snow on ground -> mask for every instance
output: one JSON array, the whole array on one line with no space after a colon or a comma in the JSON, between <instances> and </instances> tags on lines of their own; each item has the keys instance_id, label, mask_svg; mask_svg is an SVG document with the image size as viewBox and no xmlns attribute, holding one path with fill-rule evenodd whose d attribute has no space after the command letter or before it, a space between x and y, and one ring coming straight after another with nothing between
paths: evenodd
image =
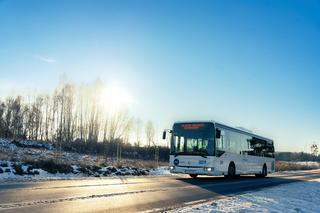
<instances>
[{"instance_id":1,"label":"snow on ground","mask_svg":"<svg viewBox=\"0 0 320 213\"><path fill-rule=\"evenodd\" d=\"M95 169L88 167L82 167L75 165L70 166L72 171L66 173L62 173L56 172L56 173L45 171L44 169L36 168L33 165L15 162L9 161L0 161L0 182L14 181L29 180L46 180L69 179L78 179L94 177L105 177L128 176L140 176L145 175L160 176L165 174L165 168L160 167L159 169L150 170L146 169L125 167L121 167L117 168L113 166L99 167Z\"/></svg>"},{"instance_id":2,"label":"snow on ground","mask_svg":"<svg viewBox=\"0 0 320 213\"><path fill-rule=\"evenodd\" d=\"M320 166L320 163L319 162L309 161L302 162L298 161L300 162L293 162L300 165L313 166Z\"/></svg>"},{"instance_id":3,"label":"snow on ground","mask_svg":"<svg viewBox=\"0 0 320 213\"><path fill-rule=\"evenodd\" d=\"M67 174L61 173L57 173L53 174L41 169L32 168L30 165L22 164L21 167L23 171L26 174L22 175L17 174L17 172L14 167L14 165L18 163L10 161L0 161L0 183L11 181L10 182L18 181L37 180L46 180L67 179L82 178L86 177L84 174L80 173L75 173L77 172ZM75 171L79 168L75 166L74 170Z\"/></svg>"},{"instance_id":4,"label":"snow on ground","mask_svg":"<svg viewBox=\"0 0 320 213\"><path fill-rule=\"evenodd\" d=\"M0 138L0 150L7 150L14 151L12 150L16 149L16 145L15 145L11 143L11 140L7 139Z\"/></svg>"},{"instance_id":5,"label":"snow on ground","mask_svg":"<svg viewBox=\"0 0 320 213\"><path fill-rule=\"evenodd\" d=\"M133 168L124 167L122 168L118 168L110 166L108 167L102 167L96 172L92 174L83 173L83 171L81 171L81 167L74 165L72 167L73 172L67 173L50 173L42 169L33 168L29 165L24 164L23 163L21 167L24 173L23 175L17 174L14 167L15 162L7 161L0 161L0 183L8 182L23 181L53 180L79 179L90 178L98 178L124 176L139 176L143 175L158 176L166 176L171 175L168 168L164 166L156 169L148 170Z\"/></svg>"},{"instance_id":6,"label":"snow on ground","mask_svg":"<svg viewBox=\"0 0 320 213\"><path fill-rule=\"evenodd\" d=\"M122 163L129 166L122 166L116 167L116 159L76 153L61 151L63 152L57 152L52 144L44 143L36 141L26 140L13 140L0 138L0 182L30 180L47 180L83 178L127 176L140 176L145 175L160 176L169 175L170 173L167 167L160 167L157 169L146 169L141 163L128 159L124 159Z\"/></svg>"},{"instance_id":7,"label":"snow on ground","mask_svg":"<svg viewBox=\"0 0 320 213\"><path fill-rule=\"evenodd\" d=\"M37 169L37 170L39 173L39 175L22 175L24 176L14 174L14 172L0 174L0 184L3 183L9 182L26 181L31 181L50 180L61 180L74 179L78 179L89 178L82 174L80 174L76 175L71 173L67 174L60 173L52 174L45 171L41 169Z\"/></svg>"},{"instance_id":8,"label":"snow on ground","mask_svg":"<svg viewBox=\"0 0 320 213\"><path fill-rule=\"evenodd\" d=\"M72 179L100 177L135 176L149 175L154 176L158 176L171 175L167 167L160 167L157 169L146 169L138 165L137 166L115 167L114 165L115 159L108 159L95 156L68 152L59 152L58 161L62 163L66 162L66 163L71 165L71 168L61 168L65 173L56 171L55 164L57 152L52 144L46 144L35 141L22 140L18 141L0 138L0 153L2 160L0 158L0 182L24 181L29 180L45 180L68 179ZM96 166L102 163L105 165L103 166ZM43 163L41 164L34 163L39 161Z\"/></svg>"},{"instance_id":9,"label":"snow on ground","mask_svg":"<svg viewBox=\"0 0 320 213\"><path fill-rule=\"evenodd\" d=\"M277 186L270 188L262 189L261 191L251 192L231 197L227 197L222 199L173 210L169 212L186 213L197 213L208 212L212 213L233 212L295 212L320 212L320 179L315 179L315 180L303 182L298 182Z\"/></svg>"},{"instance_id":10,"label":"snow on ground","mask_svg":"<svg viewBox=\"0 0 320 213\"><path fill-rule=\"evenodd\" d=\"M156 176L165 176L172 175L169 170L169 167L167 166L160 166L162 167L158 167L157 169L150 170L149 175Z\"/></svg>"}]
</instances>

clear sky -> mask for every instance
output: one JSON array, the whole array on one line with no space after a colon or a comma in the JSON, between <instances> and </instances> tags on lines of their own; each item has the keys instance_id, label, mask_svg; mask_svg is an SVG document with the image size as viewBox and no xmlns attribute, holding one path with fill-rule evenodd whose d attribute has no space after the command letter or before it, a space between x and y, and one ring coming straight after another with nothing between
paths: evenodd
<instances>
[{"instance_id":1,"label":"clear sky","mask_svg":"<svg viewBox=\"0 0 320 213\"><path fill-rule=\"evenodd\" d=\"M320 1L191 1L161 1L75 1L13 1L0 0L0 94L4 95L11 89L19 90L29 88L35 88L41 90L51 90L58 84L60 76L64 73L76 83L90 82L98 78L107 83L119 82L129 91L136 101L130 111L146 120L154 120L159 133L163 128L169 128L175 120L215 120L235 126L242 126L275 140L277 151L297 151L304 150L314 141L320 143Z\"/></svg>"}]
</instances>

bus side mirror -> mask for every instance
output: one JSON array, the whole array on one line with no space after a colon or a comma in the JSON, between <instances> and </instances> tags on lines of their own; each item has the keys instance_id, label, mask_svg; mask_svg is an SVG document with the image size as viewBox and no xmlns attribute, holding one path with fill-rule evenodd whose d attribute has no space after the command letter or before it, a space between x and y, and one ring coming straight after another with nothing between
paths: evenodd
<instances>
[{"instance_id":1,"label":"bus side mirror","mask_svg":"<svg viewBox=\"0 0 320 213\"><path fill-rule=\"evenodd\" d=\"M166 131L163 131L162 139L165 140L166 138Z\"/></svg>"},{"instance_id":2,"label":"bus side mirror","mask_svg":"<svg viewBox=\"0 0 320 213\"><path fill-rule=\"evenodd\" d=\"M216 130L216 138L219 139L221 138L221 130L217 129Z\"/></svg>"}]
</instances>

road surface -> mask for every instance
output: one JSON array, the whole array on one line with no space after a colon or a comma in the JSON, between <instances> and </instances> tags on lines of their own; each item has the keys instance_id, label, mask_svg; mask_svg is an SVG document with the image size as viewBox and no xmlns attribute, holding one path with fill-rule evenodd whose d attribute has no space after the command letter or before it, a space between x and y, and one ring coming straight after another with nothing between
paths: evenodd
<instances>
[{"instance_id":1,"label":"road surface","mask_svg":"<svg viewBox=\"0 0 320 213\"><path fill-rule=\"evenodd\" d=\"M314 170L310 171L291 173L273 174L264 179L251 176L243 177L233 180L227 180L221 177L205 177L197 179L192 179L186 176L180 177L175 176L163 177L130 177L78 180L43 181L37 182L0 183L0 211L3 212L119 212L156 211L160 212L170 209L183 206L221 198L225 196L230 196L243 193L249 190L257 190L265 187L269 187L291 182L304 181L320 178L320 170Z\"/></svg>"}]
</instances>

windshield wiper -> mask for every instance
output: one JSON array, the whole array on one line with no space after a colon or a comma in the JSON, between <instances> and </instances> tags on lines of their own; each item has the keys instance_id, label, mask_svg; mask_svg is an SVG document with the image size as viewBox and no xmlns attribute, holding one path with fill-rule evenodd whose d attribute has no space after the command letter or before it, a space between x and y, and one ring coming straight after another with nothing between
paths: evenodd
<instances>
[{"instance_id":1,"label":"windshield wiper","mask_svg":"<svg viewBox=\"0 0 320 213\"><path fill-rule=\"evenodd\" d=\"M200 156L204 158L207 158L207 155L205 153L197 152L177 152L179 153L175 153L174 156L175 157L177 157L179 155L196 155Z\"/></svg>"},{"instance_id":2,"label":"windshield wiper","mask_svg":"<svg viewBox=\"0 0 320 213\"><path fill-rule=\"evenodd\" d=\"M208 157L203 153L199 153L200 156L206 158Z\"/></svg>"},{"instance_id":3,"label":"windshield wiper","mask_svg":"<svg viewBox=\"0 0 320 213\"><path fill-rule=\"evenodd\" d=\"M179 153L175 153L174 157L178 157L176 156L183 154L185 152L177 152Z\"/></svg>"}]
</instances>

